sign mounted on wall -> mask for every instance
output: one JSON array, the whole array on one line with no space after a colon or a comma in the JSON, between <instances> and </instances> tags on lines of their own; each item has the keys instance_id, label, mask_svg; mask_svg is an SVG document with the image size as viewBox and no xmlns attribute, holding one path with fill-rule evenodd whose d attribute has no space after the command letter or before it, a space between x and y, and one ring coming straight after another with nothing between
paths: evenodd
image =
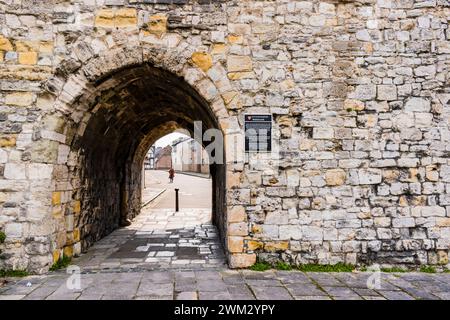
<instances>
[{"instance_id":1,"label":"sign mounted on wall","mask_svg":"<svg viewBox=\"0 0 450 320\"><path fill-rule=\"evenodd\" d=\"M272 152L272 115L266 114L248 114L244 116L245 124L245 152Z\"/></svg>"}]
</instances>

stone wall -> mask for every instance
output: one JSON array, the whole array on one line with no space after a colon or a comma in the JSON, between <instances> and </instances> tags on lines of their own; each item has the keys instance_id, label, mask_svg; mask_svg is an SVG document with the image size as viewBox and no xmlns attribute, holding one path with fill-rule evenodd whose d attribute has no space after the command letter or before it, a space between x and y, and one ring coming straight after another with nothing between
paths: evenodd
<instances>
[{"instance_id":1,"label":"stone wall","mask_svg":"<svg viewBox=\"0 0 450 320\"><path fill-rule=\"evenodd\" d=\"M235 137L242 137L244 113L273 113L281 160L259 167L245 161L231 161L233 154L227 149L228 164L211 170L216 190L215 217L227 246L231 267L245 267L257 259L282 259L294 263L318 263L447 264L450 244L449 71L450 51L448 21L450 14L448 0L270 1L106 0L0 0L0 227L7 235L0 260L0 269L14 268L42 272L63 254L74 255L117 226L121 217L137 215L141 166L148 147L160 136L177 127L192 129L192 121L203 120L205 128L221 128L228 146Z\"/></svg>"}]
</instances>

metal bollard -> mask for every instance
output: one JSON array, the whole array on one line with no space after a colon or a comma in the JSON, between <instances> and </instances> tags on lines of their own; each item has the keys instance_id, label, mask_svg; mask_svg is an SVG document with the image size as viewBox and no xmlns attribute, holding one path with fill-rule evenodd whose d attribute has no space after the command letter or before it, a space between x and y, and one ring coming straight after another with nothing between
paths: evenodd
<instances>
[{"instance_id":1,"label":"metal bollard","mask_svg":"<svg viewBox=\"0 0 450 320\"><path fill-rule=\"evenodd\" d=\"M179 189L175 189L175 194L176 192L175 199L175 208L176 212L179 212Z\"/></svg>"}]
</instances>

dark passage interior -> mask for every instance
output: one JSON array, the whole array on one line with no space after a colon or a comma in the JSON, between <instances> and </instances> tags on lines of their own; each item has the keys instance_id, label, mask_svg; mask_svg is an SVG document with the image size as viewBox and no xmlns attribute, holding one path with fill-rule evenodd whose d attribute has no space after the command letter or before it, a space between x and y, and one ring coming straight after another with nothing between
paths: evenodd
<instances>
[{"instance_id":1,"label":"dark passage interior","mask_svg":"<svg viewBox=\"0 0 450 320\"><path fill-rule=\"evenodd\" d=\"M145 64L136 67L125 69L111 75L97 84L98 94L91 110L91 114L83 134L77 135L72 144L72 149L78 153L78 164L73 167L73 173L79 182L73 197L81 200L81 213L73 223L79 228L83 252L88 247L120 226L127 219L131 219L140 213L141 205L142 166L149 147L159 138L179 128L193 131L195 121L202 121L203 132L211 128L219 128L217 120L207 103L193 88L182 79L168 72L150 65ZM224 214L225 190L225 169L223 164L211 164L210 169L213 183L212 190L213 197L212 202L213 223L217 226L223 243L225 228Z\"/></svg>"}]
</instances>

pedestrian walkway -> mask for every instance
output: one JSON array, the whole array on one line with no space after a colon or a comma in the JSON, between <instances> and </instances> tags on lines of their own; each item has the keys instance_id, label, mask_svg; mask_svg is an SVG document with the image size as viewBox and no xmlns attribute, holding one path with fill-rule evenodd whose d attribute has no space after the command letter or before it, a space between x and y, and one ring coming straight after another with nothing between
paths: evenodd
<instances>
[{"instance_id":1,"label":"pedestrian walkway","mask_svg":"<svg viewBox=\"0 0 450 320\"><path fill-rule=\"evenodd\" d=\"M147 188L160 189L167 189L164 193L154 201L152 202L153 208L159 208L163 209L170 208L175 209L175 189L179 189L179 204L181 209L194 208L200 208L211 209L212 205L212 180L192 175L180 174L176 173L174 179L174 183L169 183L169 175L167 171L155 170L147 170L145 181L146 188L143 193L145 194ZM142 201L146 201L144 197Z\"/></svg>"},{"instance_id":2,"label":"pedestrian walkway","mask_svg":"<svg viewBox=\"0 0 450 320\"><path fill-rule=\"evenodd\" d=\"M81 272L132 271L171 269L196 270L203 269L214 269L226 267L226 260L216 227L211 223L212 213L210 207L210 180L193 176L177 176L174 184L168 183L168 173L164 171L146 171L146 187L143 191L143 207L140 214L133 220L131 225L117 230L96 243L84 254L73 260L73 264L81 268ZM174 207L175 200L173 187L180 188L181 208L179 212L175 212ZM200 207L193 207L194 203Z\"/></svg>"},{"instance_id":3,"label":"pedestrian walkway","mask_svg":"<svg viewBox=\"0 0 450 320\"><path fill-rule=\"evenodd\" d=\"M80 288L70 289L66 285L69 275L61 272L45 276L28 277L11 283L0 289L0 299L75 300L89 299L94 300L136 299L141 300L169 299L196 300L343 300L409 300L422 299L429 300L450 299L450 274L397 273L381 273L379 287L368 289L367 279L374 274L365 272L347 273L306 273L295 271L272 271L260 272L252 271L216 270L204 271L161 270L141 272L80 274Z\"/></svg>"},{"instance_id":4,"label":"pedestrian walkway","mask_svg":"<svg viewBox=\"0 0 450 320\"><path fill-rule=\"evenodd\" d=\"M207 209L185 209L180 212L175 212L171 209L164 209L144 208L140 214L129 227L118 229L92 246L87 253L73 260L73 264L79 266L83 272L105 271L110 270L118 271L163 269L167 268L188 269L203 269L218 268L226 266L226 262L222 247L215 227L211 223L211 211Z\"/></svg>"}]
</instances>

